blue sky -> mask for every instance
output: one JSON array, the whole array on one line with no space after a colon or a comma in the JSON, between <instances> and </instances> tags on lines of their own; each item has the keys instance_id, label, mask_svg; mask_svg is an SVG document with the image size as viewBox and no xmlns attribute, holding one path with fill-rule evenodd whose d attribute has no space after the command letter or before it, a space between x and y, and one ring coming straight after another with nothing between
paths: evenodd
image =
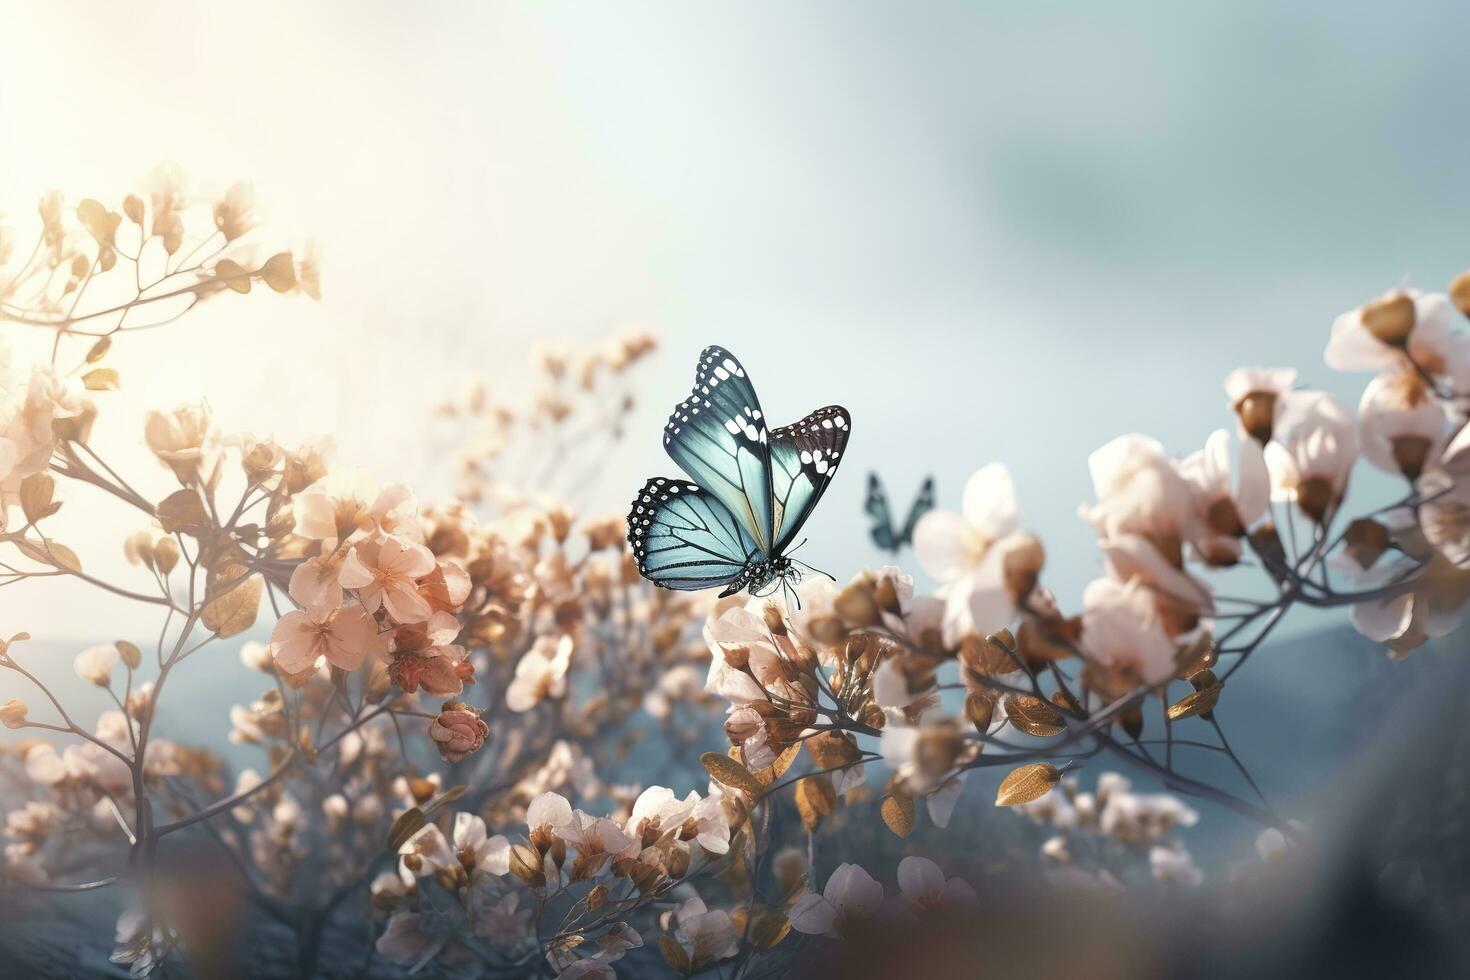
<instances>
[{"instance_id":1,"label":"blue sky","mask_svg":"<svg viewBox=\"0 0 1470 980\"><path fill-rule=\"evenodd\" d=\"M249 176L271 208L266 239L293 243L312 233L326 244L326 297L321 305L259 297L205 309L175 333L140 336L118 354L127 387L100 433L147 467L129 412L208 395L223 426L291 437L331 430L346 458L434 493L447 490L450 466L417 420L472 371L513 390L521 358L538 341L592 339L629 322L653 326L665 347L646 375L641 415L597 494L601 507L619 507L646 474L670 470L657 433L703 345L722 342L745 360L773 420L836 401L851 408L856 428L845 470L812 523L811 559L840 575L874 559L860 509L866 469L877 468L899 496L935 472L943 503L955 504L966 475L994 459L1012 467L1027 524L1049 544L1048 580L1071 606L1098 563L1075 506L1089 494L1085 455L1118 433L1146 430L1182 454L1227 419L1219 380L1240 363L1287 363L1353 401L1367 378L1329 376L1319 357L1333 315L1401 282L1438 289L1470 261L1463 45L1470 14L1453 4L900 4L837 0L819 3L257 4L228 16L181 2L138 9L27 5L10 8L0 47L0 208L21 216L44 187L119 196L161 159L177 160L209 191ZM43 599L68 624L61 594Z\"/></svg>"}]
</instances>

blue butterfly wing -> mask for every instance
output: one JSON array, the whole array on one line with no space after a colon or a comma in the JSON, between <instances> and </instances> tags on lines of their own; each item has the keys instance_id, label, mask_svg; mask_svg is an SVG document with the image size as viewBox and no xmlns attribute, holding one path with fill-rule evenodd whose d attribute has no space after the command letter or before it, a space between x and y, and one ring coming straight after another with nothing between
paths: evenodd
<instances>
[{"instance_id":1,"label":"blue butterfly wing","mask_svg":"<svg viewBox=\"0 0 1470 980\"><path fill-rule=\"evenodd\" d=\"M774 555L783 553L809 516L834 475L845 451L850 431L850 414L840 406L827 406L812 413L798 422L772 431L770 438L770 450L775 533Z\"/></svg>"},{"instance_id":2,"label":"blue butterfly wing","mask_svg":"<svg viewBox=\"0 0 1470 980\"><path fill-rule=\"evenodd\" d=\"M665 429L665 447L669 454L690 478L724 507L761 551L772 555L773 529L769 439L762 410L747 374L737 359L722 347L712 346L701 352L692 392L672 413Z\"/></svg>"},{"instance_id":3,"label":"blue butterfly wing","mask_svg":"<svg viewBox=\"0 0 1470 980\"><path fill-rule=\"evenodd\" d=\"M871 538L878 547L885 550L896 551L899 547L898 535L893 528L890 508L886 494L876 473L871 471L868 478L867 494L865 499L864 510L872 519Z\"/></svg>"},{"instance_id":4,"label":"blue butterfly wing","mask_svg":"<svg viewBox=\"0 0 1470 980\"><path fill-rule=\"evenodd\" d=\"M628 537L640 574L662 587L683 590L698 590L731 583L741 575L748 558L760 549L749 533L712 494L692 483L676 479L650 478L634 499L628 517Z\"/></svg>"},{"instance_id":5,"label":"blue butterfly wing","mask_svg":"<svg viewBox=\"0 0 1470 980\"><path fill-rule=\"evenodd\" d=\"M935 490L934 479L932 475L926 478L909 511L900 539L901 544L912 544L913 533L920 519L935 507Z\"/></svg>"}]
</instances>

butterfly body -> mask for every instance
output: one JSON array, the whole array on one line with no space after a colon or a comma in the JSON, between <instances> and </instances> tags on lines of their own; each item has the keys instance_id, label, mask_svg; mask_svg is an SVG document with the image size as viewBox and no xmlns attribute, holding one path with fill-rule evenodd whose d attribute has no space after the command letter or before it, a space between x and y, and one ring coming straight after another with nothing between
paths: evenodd
<instances>
[{"instance_id":1,"label":"butterfly body","mask_svg":"<svg viewBox=\"0 0 1470 980\"><path fill-rule=\"evenodd\" d=\"M745 589L757 594L776 585L792 586L801 575L786 551L835 473L850 433L849 413L837 405L819 409L792 425L769 430L751 382L739 361L722 347L710 347L701 353L691 394L675 408L663 432L666 451L690 478L650 478L633 500L628 517L628 538L641 575L663 588L689 590L720 587L727 596Z\"/></svg>"}]
</instances>

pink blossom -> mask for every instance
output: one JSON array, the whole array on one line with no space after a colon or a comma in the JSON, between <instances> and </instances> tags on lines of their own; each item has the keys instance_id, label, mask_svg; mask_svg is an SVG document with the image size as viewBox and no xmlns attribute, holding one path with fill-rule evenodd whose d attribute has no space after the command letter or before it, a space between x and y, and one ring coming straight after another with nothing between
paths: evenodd
<instances>
[{"instance_id":1,"label":"pink blossom","mask_svg":"<svg viewBox=\"0 0 1470 980\"><path fill-rule=\"evenodd\" d=\"M428 620L433 611L429 603L419 594L417 579L427 575L436 568L435 556L425 547L389 534L378 541L362 541L348 551L339 579L343 587L356 590L363 606L371 613L383 607L397 623L416 623Z\"/></svg>"},{"instance_id":2,"label":"pink blossom","mask_svg":"<svg viewBox=\"0 0 1470 980\"><path fill-rule=\"evenodd\" d=\"M368 655L380 651L385 644L375 621L362 606L355 605L320 615L299 611L289 612L279 620L272 632L271 653L277 664L289 674L299 674L311 668L318 658L324 656L331 664L344 670L356 670Z\"/></svg>"}]
</instances>

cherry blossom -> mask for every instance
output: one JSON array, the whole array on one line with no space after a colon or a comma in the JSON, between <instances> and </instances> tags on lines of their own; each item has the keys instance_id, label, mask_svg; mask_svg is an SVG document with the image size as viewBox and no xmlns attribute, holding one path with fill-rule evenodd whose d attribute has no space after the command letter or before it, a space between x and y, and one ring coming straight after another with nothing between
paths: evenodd
<instances>
[{"instance_id":1,"label":"cherry blossom","mask_svg":"<svg viewBox=\"0 0 1470 980\"><path fill-rule=\"evenodd\" d=\"M116 646L108 644L89 647L76 657L74 664L75 671L83 680L100 687L107 687L110 683L112 669L119 662L119 653Z\"/></svg>"},{"instance_id":2,"label":"cherry blossom","mask_svg":"<svg viewBox=\"0 0 1470 980\"><path fill-rule=\"evenodd\" d=\"M978 906L978 898L972 886L962 878L946 878L940 867L933 861L925 857L910 855L901 860L897 869L897 879L901 890L900 899L910 911L919 916L938 910L961 912Z\"/></svg>"},{"instance_id":3,"label":"cherry blossom","mask_svg":"<svg viewBox=\"0 0 1470 980\"><path fill-rule=\"evenodd\" d=\"M961 513L935 509L922 517L914 532L914 552L923 569L942 584L936 594L944 600L943 632L946 643L956 643L965 635L989 633L1007 626L1014 617L1018 597L1006 564L1013 553L1030 553L1034 539L1020 532L1020 517L1010 473L1001 463L986 465L971 476L965 486Z\"/></svg>"},{"instance_id":4,"label":"cherry blossom","mask_svg":"<svg viewBox=\"0 0 1470 980\"><path fill-rule=\"evenodd\" d=\"M1083 598L1082 637L1088 658L1104 667L1132 675L1151 686L1169 679L1174 670L1177 645L1165 630L1152 596L1137 578L1123 584L1111 578L1096 579L1086 587Z\"/></svg>"},{"instance_id":5,"label":"cherry blossom","mask_svg":"<svg viewBox=\"0 0 1470 980\"><path fill-rule=\"evenodd\" d=\"M1242 430L1263 445L1270 440L1282 404L1280 396L1291 390L1296 381L1297 371L1290 368L1238 368L1226 376L1224 386L1231 410L1235 412Z\"/></svg>"},{"instance_id":6,"label":"cherry blossom","mask_svg":"<svg viewBox=\"0 0 1470 980\"><path fill-rule=\"evenodd\" d=\"M376 654L386 649L386 638L380 636L376 622L362 606L352 605L320 616L300 611L289 612L279 619L271 633L271 653L276 663L285 671L295 674L308 670L323 656L329 664L344 670L356 670L370 654Z\"/></svg>"},{"instance_id":7,"label":"cherry blossom","mask_svg":"<svg viewBox=\"0 0 1470 980\"><path fill-rule=\"evenodd\" d=\"M1294 391L1284 397L1284 406L1272 441L1265 448L1265 458L1272 480L1274 498L1294 501L1309 518L1320 521L1339 504L1346 492L1348 479L1358 451L1356 423L1335 397L1324 392Z\"/></svg>"},{"instance_id":8,"label":"cherry blossom","mask_svg":"<svg viewBox=\"0 0 1470 980\"><path fill-rule=\"evenodd\" d=\"M796 931L811 935L825 935L839 938L854 935L857 929L879 911L884 897L884 887L857 864L842 863L831 873L822 894L809 893L798 899L791 908L791 925Z\"/></svg>"},{"instance_id":9,"label":"cherry blossom","mask_svg":"<svg viewBox=\"0 0 1470 980\"><path fill-rule=\"evenodd\" d=\"M1182 460L1179 470L1194 495L1196 533L1193 544L1204 560L1213 565L1229 565L1238 561L1242 551L1240 540L1246 532L1266 511L1270 498L1270 480L1260 442L1248 437L1238 440L1232 462L1230 432L1219 428L1207 439L1205 448Z\"/></svg>"},{"instance_id":10,"label":"cherry blossom","mask_svg":"<svg viewBox=\"0 0 1470 980\"><path fill-rule=\"evenodd\" d=\"M382 607L397 623L416 623L428 620L434 610L420 594L416 580L433 572L437 564L432 553L424 546L393 535L386 535L379 541L361 541L349 550L343 563L339 579L343 587L356 591L360 602L368 612L375 613Z\"/></svg>"},{"instance_id":11,"label":"cherry blossom","mask_svg":"<svg viewBox=\"0 0 1470 980\"><path fill-rule=\"evenodd\" d=\"M1406 370L1394 370L1378 375L1367 385L1359 405L1358 434L1363 458L1385 472L1415 480L1436 461L1448 438L1451 424L1443 408L1432 396L1426 384L1418 375Z\"/></svg>"},{"instance_id":12,"label":"cherry blossom","mask_svg":"<svg viewBox=\"0 0 1470 980\"><path fill-rule=\"evenodd\" d=\"M1336 318L1324 356L1327 367L1343 371L1378 371L1404 367L1410 362L1429 374L1462 378L1470 358L1466 336L1451 329L1452 307L1447 296L1441 293L1425 293L1411 289L1393 291Z\"/></svg>"},{"instance_id":13,"label":"cherry blossom","mask_svg":"<svg viewBox=\"0 0 1470 980\"><path fill-rule=\"evenodd\" d=\"M506 691L506 704L513 712L527 712L544 700L562 698L567 692L566 674L569 668L573 649L573 641L570 635L564 634L559 637L543 636L525 653L517 664L514 678Z\"/></svg>"}]
</instances>

